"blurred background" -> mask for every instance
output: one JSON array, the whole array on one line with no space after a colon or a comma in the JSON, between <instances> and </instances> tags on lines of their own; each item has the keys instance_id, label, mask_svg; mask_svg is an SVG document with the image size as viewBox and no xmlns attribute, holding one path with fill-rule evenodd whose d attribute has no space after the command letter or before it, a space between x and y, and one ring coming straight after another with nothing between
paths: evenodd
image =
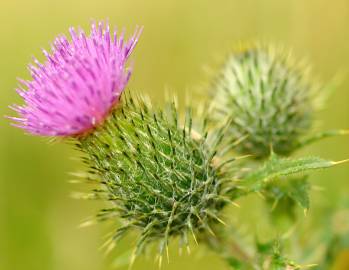
<instances>
[{"instance_id":1,"label":"blurred background","mask_svg":"<svg viewBox=\"0 0 349 270\"><path fill-rule=\"evenodd\" d=\"M321 80L326 81L339 71L346 74L342 83L319 116L323 120L322 129L349 128L349 0L291 0L287 1L273 0L218 0L214 1L196 0L177 1L151 0L102 0L98 1L84 0L62 0L58 1L40 0L1 0L0 6L0 116L12 114L7 105L20 101L14 90L17 77L29 78L26 66L34 55L40 58L40 48L49 48L49 44L58 33L66 33L70 26L82 26L87 30L91 19L109 19L111 26L126 27L128 33L132 33L136 25L144 25L144 32L133 56L134 71L129 88L143 91L150 94L154 100L161 100L165 90L177 93L181 97L192 91L205 91L212 76L205 70L217 67L232 47L241 41L265 40L283 44L293 49L296 56L308 59L313 65L314 71ZM129 253L134 237L122 242L111 255L104 259L103 252L99 250L105 234L109 229L107 225L99 225L81 229L77 227L87 217L93 215L100 206L99 202L74 200L70 198L71 191L83 188L69 184L69 172L75 171L79 163L74 159L75 154L64 143L47 143L46 139L24 135L22 131L9 126L8 119L0 118L0 270L90 270L127 269L123 262L124 255ZM315 184L323 187L323 192L312 192L312 206L305 219L315 220L333 206L340 207L349 193L349 165L345 165L315 174L310 179ZM193 247L192 254L179 257L175 247L171 248L171 263L163 265L163 269L225 269L225 266L215 254L209 252L203 247ZM339 160L349 157L349 137L340 137L327 140L307 148L304 152L319 155L328 159ZM259 200L250 202L246 207L233 213L243 221L246 215L251 223L258 223L258 216L252 209ZM158 269L151 257L136 260L134 269ZM348 270L348 252L342 251L334 269ZM314 222L319 227L324 226L324 222Z\"/></svg>"}]
</instances>

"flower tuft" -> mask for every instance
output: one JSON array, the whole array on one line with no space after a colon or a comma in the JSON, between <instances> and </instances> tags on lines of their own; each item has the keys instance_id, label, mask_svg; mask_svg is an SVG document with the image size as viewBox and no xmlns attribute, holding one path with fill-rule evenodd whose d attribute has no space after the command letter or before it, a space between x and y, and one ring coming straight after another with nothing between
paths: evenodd
<instances>
[{"instance_id":1,"label":"flower tuft","mask_svg":"<svg viewBox=\"0 0 349 270\"><path fill-rule=\"evenodd\" d=\"M14 105L10 107L18 113L20 117L9 117L14 121L14 125L21 128L34 135L49 136L70 136L79 135L89 131L102 122L116 104L130 77L131 70L125 65L138 40L142 29L137 29L132 37L126 41L123 33L119 36L116 31L111 33L108 23L98 22L100 23L92 23L90 35L86 35L82 29L70 28L71 41L64 35L58 36L52 44L51 53L43 50L46 60L43 64L34 58L34 65L30 64L29 69L32 80L21 80L17 92L24 100L24 105Z\"/></svg>"}]
</instances>

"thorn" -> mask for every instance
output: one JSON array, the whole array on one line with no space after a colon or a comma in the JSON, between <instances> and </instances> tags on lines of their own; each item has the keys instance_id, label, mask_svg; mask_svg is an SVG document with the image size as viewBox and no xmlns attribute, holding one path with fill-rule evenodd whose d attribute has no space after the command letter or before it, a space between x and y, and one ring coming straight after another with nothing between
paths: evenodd
<instances>
[{"instance_id":1,"label":"thorn","mask_svg":"<svg viewBox=\"0 0 349 270\"><path fill-rule=\"evenodd\" d=\"M134 264L136 257L136 248L135 248L132 253L129 266L128 269L129 270L131 270Z\"/></svg>"},{"instance_id":2,"label":"thorn","mask_svg":"<svg viewBox=\"0 0 349 270\"><path fill-rule=\"evenodd\" d=\"M206 226L206 227L208 231L212 236L216 237L215 233L213 232L211 228L207 225Z\"/></svg>"},{"instance_id":3,"label":"thorn","mask_svg":"<svg viewBox=\"0 0 349 270\"><path fill-rule=\"evenodd\" d=\"M191 232L194 240L197 246L198 245L199 245L196 237L192 227L189 228L191 228Z\"/></svg>"},{"instance_id":4,"label":"thorn","mask_svg":"<svg viewBox=\"0 0 349 270\"><path fill-rule=\"evenodd\" d=\"M235 146L236 146L242 142L249 137L249 134L247 134L243 136L232 143L233 148Z\"/></svg>"},{"instance_id":5,"label":"thorn","mask_svg":"<svg viewBox=\"0 0 349 270\"><path fill-rule=\"evenodd\" d=\"M68 180L68 183L73 184L78 184L83 182L80 180Z\"/></svg>"},{"instance_id":6,"label":"thorn","mask_svg":"<svg viewBox=\"0 0 349 270\"><path fill-rule=\"evenodd\" d=\"M348 135L349 133L349 129L347 130L339 130L339 135Z\"/></svg>"},{"instance_id":7,"label":"thorn","mask_svg":"<svg viewBox=\"0 0 349 270\"><path fill-rule=\"evenodd\" d=\"M183 256L182 255L183 252L182 247L179 247L178 253L179 251L179 256Z\"/></svg>"},{"instance_id":8,"label":"thorn","mask_svg":"<svg viewBox=\"0 0 349 270\"><path fill-rule=\"evenodd\" d=\"M112 241L113 241L111 237L107 239L98 249L99 251L103 250L106 246L110 245Z\"/></svg>"},{"instance_id":9,"label":"thorn","mask_svg":"<svg viewBox=\"0 0 349 270\"><path fill-rule=\"evenodd\" d=\"M218 221L225 226L227 226L227 225L223 220L218 217L215 217L217 221Z\"/></svg>"},{"instance_id":10,"label":"thorn","mask_svg":"<svg viewBox=\"0 0 349 270\"><path fill-rule=\"evenodd\" d=\"M271 212L275 210L277 206L279 201L276 199L273 204L271 208Z\"/></svg>"},{"instance_id":11,"label":"thorn","mask_svg":"<svg viewBox=\"0 0 349 270\"><path fill-rule=\"evenodd\" d=\"M159 269L161 269L162 265L162 258L163 258L161 254L159 257Z\"/></svg>"},{"instance_id":12,"label":"thorn","mask_svg":"<svg viewBox=\"0 0 349 270\"><path fill-rule=\"evenodd\" d=\"M303 213L304 211L304 215L306 218L308 211L308 209L304 209Z\"/></svg>"},{"instance_id":13,"label":"thorn","mask_svg":"<svg viewBox=\"0 0 349 270\"><path fill-rule=\"evenodd\" d=\"M258 196L264 200L266 200L265 196L260 192L256 192Z\"/></svg>"},{"instance_id":14,"label":"thorn","mask_svg":"<svg viewBox=\"0 0 349 270\"><path fill-rule=\"evenodd\" d=\"M168 265L170 263L169 254L169 249L167 243L166 245L166 252Z\"/></svg>"},{"instance_id":15,"label":"thorn","mask_svg":"<svg viewBox=\"0 0 349 270\"><path fill-rule=\"evenodd\" d=\"M96 224L96 221L94 220L88 220L84 222L83 222L77 226L79 227L77 228L83 228Z\"/></svg>"},{"instance_id":16,"label":"thorn","mask_svg":"<svg viewBox=\"0 0 349 270\"><path fill-rule=\"evenodd\" d=\"M231 201L230 203L234 206L238 208L242 208L241 207L238 203Z\"/></svg>"},{"instance_id":17,"label":"thorn","mask_svg":"<svg viewBox=\"0 0 349 270\"><path fill-rule=\"evenodd\" d=\"M107 247L104 253L105 258L108 254L110 254L110 252L114 249L116 245L115 241L112 240L111 242Z\"/></svg>"},{"instance_id":18,"label":"thorn","mask_svg":"<svg viewBox=\"0 0 349 270\"><path fill-rule=\"evenodd\" d=\"M285 232L282 236L283 239L287 239L291 237L291 236L296 230L298 225L296 224L295 224Z\"/></svg>"},{"instance_id":19,"label":"thorn","mask_svg":"<svg viewBox=\"0 0 349 270\"><path fill-rule=\"evenodd\" d=\"M84 178L89 175L86 174L88 173L82 172L69 172L68 175L80 178Z\"/></svg>"},{"instance_id":20,"label":"thorn","mask_svg":"<svg viewBox=\"0 0 349 270\"><path fill-rule=\"evenodd\" d=\"M304 267L309 268L314 267L319 265L317 264L307 264L309 265L305 265Z\"/></svg>"},{"instance_id":21,"label":"thorn","mask_svg":"<svg viewBox=\"0 0 349 270\"><path fill-rule=\"evenodd\" d=\"M349 162L349 159L347 159L343 160L334 162L330 162L334 165L337 165Z\"/></svg>"},{"instance_id":22,"label":"thorn","mask_svg":"<svg viewBox=\"0 0 349 270\"><path fill-rule=\"evenodd\" d=\"M241 156L234 158L237 160L243 159L251 157L254 157L256 155L248 154L246 155Z\"/></svg>"},{"instance_id":23,"label":"thorn","mask_svg":"<svg viewBox=\"0 0 349 270\"><path fill-rule=\"evenodd\" d=\"M220 223L224 225L225 226L227 226L227 224L221 219L216 215L215 214L208 211L206 211L207 214L212 217Z\"/></svg>"}]
</instances>

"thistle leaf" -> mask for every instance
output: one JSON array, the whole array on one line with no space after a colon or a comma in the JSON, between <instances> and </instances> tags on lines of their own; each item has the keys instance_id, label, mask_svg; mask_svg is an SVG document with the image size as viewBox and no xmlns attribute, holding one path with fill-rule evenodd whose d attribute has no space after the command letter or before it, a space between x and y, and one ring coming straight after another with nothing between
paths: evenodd
<instances>
[{"instance_id":1,"label":"thistle leaf","mask_svg":"<svg viewBox=\"0 0 349 270\"><path fill-rule=\"evenodd\" d=\"M293 179L289 182L288 189L288 196L300 205L304 210L308 210L310 205L309 196L309 191L310 187L309 183L306 178L295 178L297 179Z\"/></svg>"},{"instance_id":2,"label":"thistle leaf","mask_svg":"<svg viewBox=\"0 0 349 270\"><path fill-rule=\"evenodd\" d=\"M272 211L270 212L273 223L283 220L284 217L286 217L290 220L294 221L297 216L295 211L297 204L304 209L305 213L309 208L310 204L309 197L310 184L307 178L307 175L299 177L287 177L287 181L283 178L278 178L267 183L261 192L266 201L268 205Z\"/></svg>"},{"instance_id":3,"label":"thistle leaf","mask_svg":"<svg viewBox=\"0 0 349 270\"><path fill-rule=\"evenodd\" d=\"M331 161L322 159L318 157L307 157L291 159L289 158L281 158L274 154L272 154L270 159L264 163L262 167L254 171L246 176L244 186L251 192L255 191L256 192L261 190L270 180L283 176L291 175L299 173L303 173L314 170L328 168L339 163Z\"/></svg>"}]
</instances>

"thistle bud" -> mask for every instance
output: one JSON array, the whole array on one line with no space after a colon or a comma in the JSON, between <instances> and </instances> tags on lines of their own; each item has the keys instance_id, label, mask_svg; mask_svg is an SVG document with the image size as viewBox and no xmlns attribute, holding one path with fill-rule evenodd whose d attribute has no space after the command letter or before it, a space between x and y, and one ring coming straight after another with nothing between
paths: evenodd
<instances>
[{"instance_id":1,"label":"thistle bud","mask_svg":"<svg viewBox=\"0 0 349 270\"><path fill-rule=\"evenodd\" d=\"M102 186L101 190L95 190L95 196L112 202L112 207L101 211L98 217L102 219L121 217L125 224L115 232L114 239L118 239L130 230L137 229L140 233L136 253L140 252L144 245L154 240L160 240L160 255L167 246L168 239L173 236L179 236L183 243L188 243L188 236L194 236L201 231L210 231L210 224L219 221L220 211L227 201L225 194L230 191L225 183L232 183L231 178L221 170L226 163L222 164L216 157L216 150L208 147L207 139L213 140L217 143L210 142L210 146L217 144L223 136L198 136L192 129L192 121L191 116L186 117L185 125L180 127L177 110L174 105L167 111L155 110L141 98L134 99L124 95L117 108L107 120L91 134L81 137L78 145L81 151L86 154L86 160L90 167L91 178L98 179Z\"/></svg>"},{"instance_id":2,"label":"thistle bud","mask_svg":"<svg viewBox=\"0 0 349 270\"><path fill-rule=\"evenodd\" d=\"M265 158L269 156L272 148L277 155L288 155L299 147L301 138L312 128L314 111L318 106L321 94L316 86L309 82L306 70L292 62L289 55L272 47L256 46L232 55L228 58L222 70L213 87L214 94L213 105L213 120L217 122L227 118L231 119L228 135L232 141L242 137L247 138L236 147L237 151L246 154L251 154L258 158Z\"/></svg>"}]
</instances>

